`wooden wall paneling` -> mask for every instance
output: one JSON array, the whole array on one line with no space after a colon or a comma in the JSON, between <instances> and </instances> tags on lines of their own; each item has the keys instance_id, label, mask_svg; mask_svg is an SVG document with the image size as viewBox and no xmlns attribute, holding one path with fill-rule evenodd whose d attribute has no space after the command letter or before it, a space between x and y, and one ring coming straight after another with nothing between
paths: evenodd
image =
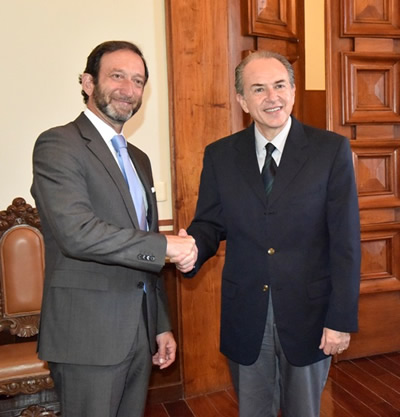
<instances>
[{"instance_id":1,"label":"wooden wall paneling","mask_svg":"<svg viewBox=\"0 0 400 417\"><path fill-rule=\"evenodd\" d=\"M344 125L338 121L342 120L342 105L341 101L342 93L340 86L342 81L341 74L341 70L340 51L352 51L353 40L349 38L339 37L340 30L341 16L343 9L342 0L339 8L336 0L325 0L325 27L326 45L325 49L326 57L326 94L327 128L351 139L354 137L351 126Z\"/></svg>"},{"instance_id":2,"label":"wooden wall paneling","mask_svg":"<svg viewBox=\"0 0 400 417\"><path fill-rule=\"evenodd\" d=\"M343 13L341 21L342 36L358 37L356 36L383 37L391 38L394 36L400 36L400 16L398 12L399 5L398 0L368 0L370 1L360 0L352 1L342 0L342 9Z\"/></svg>"},{"instance_id":3,"label":"wooden wall paneling","mask_svg":"<svg viewBox=\"0 0 400 417\"><path fill-rule=\"evenodd\" d=\"M371 52L342 52L342 67L341 72L343 75L343 117L342 124L349 124L394 123L400 123L400 90L399 86L400 76L400 54L393 54L378 52L371 54Z\"/></svg>"},{"instance_id":4,"label":"wooden wall paneling","mask_svg":"<svg viewBox=\"0 0 400 417\"><path fill-rule=\"evenodd\" d=\"M361 224L364 225L380 223L395 222L399 220L395 213L399 209L400 203L400 189L398 168L400 163L400 141L388 140L371 140L358 140L353 143L353 154L355 174L357 183L361 218ZM384 208L393 212L393 215L389 218L381 219L379 215L374 218L371 212L367 218L363 217L364 211L369 212L379 208Z\"/></svg>"},{"instance_id":5,"label":"wooden wall paneling","mask_svg":"<svg viewBox=\"0 0 400 417\"><path fill-rule=\"evenodd\" d=\"M361 271L361 277L362 281L361 290L361 294L372 294L378 292L400 291L400 283L399 266L395 258L395 253L398 253L400 246L400 228L388 228L387 230L379 228L374 228L378 230L372 229L364 232L361 244L362 250L362 254L364 259ZM382 322L382 327L386 324ZM400 318L397 314L398 320Z\"/></svg>"},{"instance_id":6,"label":"wooden wall paneling","mask_svg":"<svg viewBox=\"0 0 400 417\"><path fill-rule=\"evenodd\" d=\"M322 129L326 129L326 95L325 90L305 90L304 94L303 105L303 112L302 121L306 124Z\"/></svg>"},{"instance_id":7,"label":"wooden wall paneling","mask_svg":"<svg viewBox=\"0 0 400 417\"><path fill-rule=\"evenodd\" d=\"M376 355L393 351L392 339L397 338L397 334L393 333L393 329L398 329L400 325L400 310L396 307L400 305L400 295L399 291L392 291L390 292L363 294L359 310L360 319L359 326L359 333L352 335L350 347L344 354L338 355L338 361L345 360Z\"/></svg>"},{"instance_id":8,"label":"wooden wall paneling","mask_svg":"<svg viewBox=\"0 0 400 417\"><path fill-rule=\"evenodd\" d=\"M339 9L336 0L326 0L326 16L327 120L329 128L348 137L351 143L359 198L361 226L361 242L362 254L359 315L360 331L352 337L350 348L337 358L341 360L400 350L400 256L400 186L399 181L400 157L400 86L400 34L399 30L400 14L400 0L341 0Z\"/></svg>"},{"instance_id":9,"label":"wooden wall paneling","mask_svg":"<svg viewBox=\"0 0 400 417\"><path fill-rule=\"evenodd\" d=\"M173 178L175 183L175 231L188 226L194 214L204 149L207 144L230 133L230 83L228 45L228 4L226 0L215 1L211 0L166 0L167 27L168 33L168 60L170 79L170 109L173 119L171 125ZM189 280L178 277L180 293L180 310L182 334L180 353L183 364L182 371L185 395L189 396L223 388L231 384L229 373L225 359L219 352L220 276L224 258L218 256L211 260L194 279Z\"/></svg>"},{"instance_id":10,"label":"wooden wall paneling","mask_svg":"<svg viewBox=\"0 0 400 417\"><path fill-rule=\"evenodd\" d=\"M235 68L248 53L257 49L257 38L249 34L244 28L248 25L246 8L248 6L246 1L240 0L229 0L228 27L229 57L230 96L231 112L231 127L232 133L240 130L248 126L251 122L249 115L243 112L241 107L236 99L236 92L234 86L235 81L234 72Z\"/></svg>"},{"instance_id":11,"label":"wooden wall paneling","mask_svg":"<svg viewBox=\"0 0 400 417\"><path fill-rule=\"evenodd\" d=\"M247 33L256 36L272 38L285 39L292 41L297 42L299 38L298 32L298 23L297 19L299 12L297 8L298 4L295 0L276 0L267 2L264 0L249 0L244 3L244 10L245 21L247 29Z\"/></svg>"}]
</instances>

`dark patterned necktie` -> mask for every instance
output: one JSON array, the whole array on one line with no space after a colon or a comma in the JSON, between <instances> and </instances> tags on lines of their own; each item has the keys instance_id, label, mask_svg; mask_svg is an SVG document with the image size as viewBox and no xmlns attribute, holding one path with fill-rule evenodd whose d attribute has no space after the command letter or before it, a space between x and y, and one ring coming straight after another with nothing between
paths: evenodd
<instances>
[{"instance_id":1,"label":"dark patterned necktie","mask_svg":"<svg viewBox=\"0 0 400 417\"><path fill-rule=\"evenodd\" d=\"M267 198L271 191L276 172L276 164L272 156L273 151L277 148L271 143L266 144L266 156L264 165L261 173L266 193Z\"/></svg>"}]
</instances>

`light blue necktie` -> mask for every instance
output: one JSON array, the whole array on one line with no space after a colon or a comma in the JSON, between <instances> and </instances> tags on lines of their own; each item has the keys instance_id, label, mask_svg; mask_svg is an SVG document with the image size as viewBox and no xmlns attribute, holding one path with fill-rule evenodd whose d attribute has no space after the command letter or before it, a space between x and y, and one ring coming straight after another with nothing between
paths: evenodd
<instances>
[{"instance_id":1,"label":"light blue necktie","mask_svg":"<svg viewBox=\"0 0 400 417\"><path fill-rule=\"evenodd\" d=\"M129 187L129 190L133 200L141 231L142 230L147 230L147 225L145 204L144 203L142 186L140 182L137 174L133 168L127 149L127 144L123 135L115 135L112 139L112 144L117 153L117 156L122 173Z\"/></svg>"}]
</instances>

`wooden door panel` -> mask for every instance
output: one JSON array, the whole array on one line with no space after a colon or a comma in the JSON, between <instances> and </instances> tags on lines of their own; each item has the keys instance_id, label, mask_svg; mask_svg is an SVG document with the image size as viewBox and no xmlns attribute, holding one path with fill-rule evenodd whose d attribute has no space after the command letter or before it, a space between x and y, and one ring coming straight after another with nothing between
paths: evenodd
<instances>
[{"instance_id":1,"label":"wooden door panel","mask_svg":"<svg viewBox=\"0 0 400 417\"><path fill-rule=\"evenodd\" d=\"M400 156L400 31L399 25L400 19L399 0L341 0L339 10L335 0L326 0L326 26L328 127L348 137L352 145L355 174L357 183L360 209L362 254L359 316L360 328L359 333L353 335L350 347L344 354L339 356L339 360L400 350L400 256L400 186L399 182Z\"/></svg>"},{"instance_id":2,"label":"wooden door panel","mask_svg":"<svg viewBox=\"0 0 400 417\"><path fill-rule=\"evenodd\" d=\"M257 36L273 38L280 38L294 41L298 40L299 36L297 28L298 9L296 9L297 4L297 0L246 0L246 7L243 8L243 19L245 30L247 29L247 34Z\"/></svg>"},{"instance_id":3,"label":"wooden door panel","mask_svg":"<svg viewBox=\"0 0 400 417\"><path fill-rule=\"evenodd\" d=\"M361 280L361 285L360 290L361 294L368 294L378 292L400 291L400 285L399 267L396 258L399 248L400 237L399 230L394 229L385 231L381 230L364 232L361 243L362 253Z\"/></svg>"},{"instance_id":4,"label":"wooden door panel","mask_svg":"<svg viewBox=\"0 0 400 417\"><path fill-rule=\"evenodd\" d=\"M342 105L344 110L342 123L350 125L364 123L400 123L399 101L400 97L399 80L400 73L399 69L400 55L377 52L373 54L369 52L341 52L342 64L343 84L342 88L344 101Z\"/></svg>"},{"instance_id":5,"label":"wooden door panel","mask_svg":"<svg viewBox=\"0 0 400 417\"><path fill-rule=\"evenodd\" d=\"M355 173L358 189L360 209L373 209L381 206L392 207L400 206L400 187L397 168L400 163L400 143L395 141L382 141L376 140L362 141L360 140L353 143L353 156Z\"/></svg>"},{"instance_id":6,"label":"wooden door panel","mask_svg":"<svg viewBox=\"0 0 400 417\"><path fill-rule=\"evenodd\" d=\"M381 292L376 292L362 295L359 311L359 332L352 335L350 348L342 354L338 356L338 360L342 360L376 355L393 351L394 346L394 342L398 341L398 330L400 327L400 291Z\"/></svg>"},{"instance_id":7,"label":"wooden door panel","mask_svg":"<svg viewBox=\"0 0 400 417\"><path fill-rule=\"evenodd\" d=\"M391 38L395 36L400 36L399 0L342 0L343 18L341 22L343 30L342 33L343 36L359 36L386 37Z\"/></svg>"}]
</instances>

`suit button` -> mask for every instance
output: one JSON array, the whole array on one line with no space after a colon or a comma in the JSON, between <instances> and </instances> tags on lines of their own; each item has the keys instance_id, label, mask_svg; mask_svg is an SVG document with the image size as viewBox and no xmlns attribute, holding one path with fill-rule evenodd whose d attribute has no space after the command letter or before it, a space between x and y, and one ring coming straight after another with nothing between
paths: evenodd
<instances>
[{"instance_id":1,"label":"suit button","mask_svg":"<svg viewBox=\"0 0 400 417\"><path fill-rule=\"evenodd\" d=\"M267 252L269 255L274 255L275 253L275 249L273 248L269 248Z\"/></svg>"},{"instance_id":2,"label":"suit button","mask_svg":"<svg viewBox=\"0 0 400 417\"><path fill-rule=\"evenodd\" d=\"M144 288L144 282L140 281L137 285L137 288L142 289Z\"/></svg>"},{"instance_id":3,"label":"suit button","mask_svg":"<svg viewBox=\"0 0 400 417\"><path fill-rule=\"evenodd\" d=\"M267 292L269 288L269 286L268 285L264 285L263 288L263 292Z\"/></svg>"}]
</instances>

